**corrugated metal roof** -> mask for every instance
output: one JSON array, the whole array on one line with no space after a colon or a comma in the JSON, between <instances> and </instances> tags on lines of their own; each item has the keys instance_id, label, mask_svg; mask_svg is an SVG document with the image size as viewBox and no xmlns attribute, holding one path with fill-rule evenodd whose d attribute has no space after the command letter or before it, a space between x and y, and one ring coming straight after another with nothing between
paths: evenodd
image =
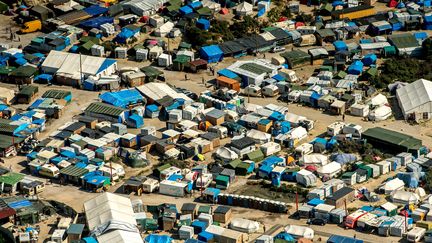
<instances>
[{"instance_id":1,"label":"corrugated metal roof","mask_svg":"<svg viewBox=\"0 0 432 243\"><path fill-rule=\"evenodd\" d=\"M63 99L69 95L71 95L71 93L70 91L60 90L56 90L52 89L54 90L49 90L45 92L42 96L42 98L62 99Z\"/></svg>"},{"instance_id":2,"label":"corrugated metal roof","mask_svg":"<svg viewBox=\"0 0 432 243\"><path fill-rule=\"evenodd\" d=\"M100 114L111 116L118 116L127 110L121 108L99 102L97 102L90 104L85 110L86 112L90 112Z\"/></svg>"},{"instance_id":3,"label":"corrugated metal roof","mask_svg":"<svg viewBox=\"0 0 432 243\"><path fill-rule=\"evenodd\" d=\"M80 168L72 165L70 166L69 166L60 170L60 174L69 176L80 177L89 172L87 169L83 168Z\"/></svg>"}]
</instances>

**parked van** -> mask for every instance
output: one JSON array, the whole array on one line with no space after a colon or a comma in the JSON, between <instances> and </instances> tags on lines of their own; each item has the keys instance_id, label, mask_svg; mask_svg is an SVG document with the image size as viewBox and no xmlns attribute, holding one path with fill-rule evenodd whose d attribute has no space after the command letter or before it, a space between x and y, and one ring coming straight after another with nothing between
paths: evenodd
<instances>
[{"instance_id":1,"label":"parked van","mask_svg":"<svg viewBox=\"0 0 432 243\"><path fill-rule=\"evenodd\" d=\"M363 131L363 130L362 126L354 124L351 123L344 126L343 131L344 134L352 134L353 138L354 137L360 138Z\"/></svg>"},{"instance_id":2,"label":"parked van","mask_svg":"<svg viewBox=\"0 0 432 243\"><path fill-rule=\"evenodd\" d=\"M39 171L39 175L45 176L51 178L58 178L60 175L60 170L55 166L51 164L44 164L46 165L42 165L40 170Z\"/></svg>"},{"instance_id":3,"label":"parked van","mask_svg":"<svg viewBox=\"0 0 432 243\"><path fill-rule=\"evenodd\" d=\"M423 239L424 235L425 237L426 229L418 227L415 227L407 233L407 240L410 242L419 242Z\"/></svg>"},{"instance_id":4,"label":"parked van","mask_svg":"<svg viewBox=\"0 0 432 243\"><path fill-rule=\"evenodd\" d=\"M261 92L266 96L273 97L279 94L279 90L277 86L272 84L268 85L262 88Z\"/></svg>"},{"instance_id":5,"label":"parked van","mask_svg":"<svg viewBox=\"0 0 432 243\"><path fill-rule=\"evenodd\" d=\"M342 122L335 122L331 124L327 127L327 135L331 136L335 136L341 133L343 130L346 124Z\"/></svg>"},{"instance_id":6,"label":"parked van","mask_svg":"<svg viewBox=\"0 0 432 243\"><path fill-rule=\"evenodd\" d=\"M261 95L261 91L260 87L257 86L252 84L253 85L250 85L243 89L243 94L247 96L252 96L257 97Z\"/></svg>"},{"instance_id":7,"label":"parked van","mask_svg":"<svg viewBox=\"0 0 432 243\"><path fill-rule=\"evenodd\" d=\"M222 88L226 87L226 88L234 90L238 92L240 92L240 82L234 79L229 78L224 76L220 76L216 78L216 82L217 88Z\"/></svg>"}]
</instances>

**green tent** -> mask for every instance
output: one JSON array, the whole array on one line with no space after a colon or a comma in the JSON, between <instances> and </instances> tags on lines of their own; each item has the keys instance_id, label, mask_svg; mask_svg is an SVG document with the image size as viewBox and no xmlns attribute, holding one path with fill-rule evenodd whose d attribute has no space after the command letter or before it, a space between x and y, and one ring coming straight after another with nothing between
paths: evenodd
<instances>
[{"instance_id":1,"label":"green tent","mask_svg":"<svg viewBox=\"0 0 432 243\"><path fill-rule=\"evenodd\" d=\"M7 10L8 12L9 6L8 8L8 4L5 3L0 1L0 13L2 13L2 14L6 12Z\"/></svg>"},{"instance_id":2,"label":"green tent","mask_svg":"<svg viewBox=\"0 0 432 243\"><path fill-rule=\"evenodd\" d=\"M230 169L234 169L241 163L243 162L239 159L236 159L230 162L230 163L225 166L225 167Z\"/></svg>"},{"instance_id":3,"label":"green tent","mask_svg":"<svg viewBox=\"0 0 432 243\"><path fill-rule=\"evenodd\" d=\"M262 151L259 149L258 149L254 151L247 154L246 153L246 158L249 160L253 161L257 163L263 160L264 159L264 155Z\"/></svg>"}]
</instances>

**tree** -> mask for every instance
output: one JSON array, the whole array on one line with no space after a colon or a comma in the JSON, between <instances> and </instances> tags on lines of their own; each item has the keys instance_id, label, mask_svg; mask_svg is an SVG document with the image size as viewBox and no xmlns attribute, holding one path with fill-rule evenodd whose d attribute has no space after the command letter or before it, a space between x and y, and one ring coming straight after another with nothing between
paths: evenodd
<instances>
[{"instance_id":1,"label":"tree","mask_svg":"<svg viewBox=\"0 0 432 243\"><path fill-rule=\"evenodd\" d=\"M211 33L202 30L194 26L191 26L186 28L186 37L187 39L194 47L199 48L207 44L210 44L212 41L212 37Z\"/></svg>"},{"instance_id":2,"label":"tree","mask_svg":"<svg viewBox=\"0 0 432 243\"><path fill-rule=\"evenodd\" d=\"M282 14L282 10L281 12L280 8L276 7L274 8L273 8L267 13L267 17L269 21L269 22L273 23L278 21L281 18Z\"/></svg>"},{"instance_id":3,"label":"tree","mask_svg":"<svg viewBox=\"0 0 432 243\"><path fill-rule=\"evenodd\" d=\"M242 21L234 21L234 23L230 26L230 30L231 30L234 36L234 37L239 38L249 34L259 33L261 26L260 22L255 18L249 16L245 16Z\"/></svg>"},{"instance_id":4,"label":"tree","mask_svg":"<svg viewBox=\"0 0 432 243\"><path fill-rule=\"evenodd\" d=\"M212 23L210 30L216 37L220 37L225 41L229 41L234 39L234 36L232 31L230 30L230 26L228 22L227 21L223 21L214 20Z\"/></svg>"},{"instance_id":5,"label":"tree","mask_svg":"<svg viewBox=\"0 0 432 243\"><path fill-rule=\"evenodd\" d=\"M281 11L282 16L289 18L292 18L292 15L291 10L289 6L285 6L285 7L282 11L282 13Z\"/></svg>"},{"instance_id":6,"label":"tree","mask_svg":"<svg viewBox=\"0 0 432 243\"><path fill-rule=\"evenodd\" d=\"M416 59L410 58L392 58L385 61L381 67L381 71L378 77L371 80L371 84L375 85L378 89L378 86L384 86L392 83L396 81L408 82L412 82L420 78L431 79L432 77L432 63Z\"/></svg>"},{"instance_id":7,"label":"tree","mask_svg":"<svg viewBox=\"0 0 432 243\"><path fill-rule=\"evenodd\" d=\"M423 41L422 45L423 49L424 58L428 59L432 58L432 40L431 38L427 38L427 39Z\"/></svg>"}]
</instances>

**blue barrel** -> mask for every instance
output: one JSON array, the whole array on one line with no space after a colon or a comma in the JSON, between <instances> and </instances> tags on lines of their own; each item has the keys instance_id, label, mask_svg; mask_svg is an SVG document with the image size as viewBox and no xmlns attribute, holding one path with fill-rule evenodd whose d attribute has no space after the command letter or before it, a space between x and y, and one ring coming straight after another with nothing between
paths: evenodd
<instances>
[{"instance_id":1,"label":"blue barrel","mask_svg":"<svg viewBox=\"0 0 432 243\"><path fill-rule=\"evenodd\" d=\"M229 205L233 205L233 197L230 193L227 197L227 204Z\"/></svg>"}]
</instances>

